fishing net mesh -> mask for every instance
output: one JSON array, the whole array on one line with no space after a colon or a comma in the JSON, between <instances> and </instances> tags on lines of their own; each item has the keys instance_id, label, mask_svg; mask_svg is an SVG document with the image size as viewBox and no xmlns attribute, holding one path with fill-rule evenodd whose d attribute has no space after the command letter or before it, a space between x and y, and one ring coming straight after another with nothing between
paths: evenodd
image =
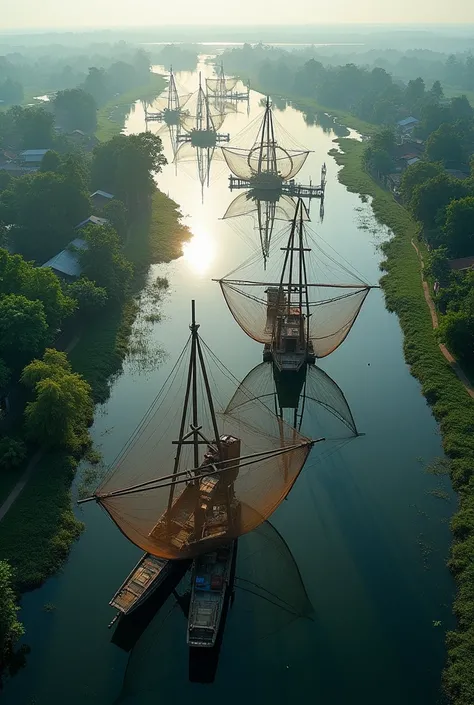
<instances>
[{"instance_id":1,"label":"fishing net mesh","mask_svg":"<svg viewBox=\"0 0 474 705\"><path fill-rule=\"evenodd\" d=\"M182 358L173 378L161 394L97 491L95 495L120 529L133 543L151 554L170 559L189 558L212 549L217 545L253 530L271 515L288 493L303 467L310 448L306 439L272 413L248 390L240 390L249 397L246 406L228 410L218 401L224 390L229 400L238 384L213 361L207 348L203 347L203 355L208 356L209 384L216 393L218 435L233 437L237 442L230 450L224 472L213 477L211 473L225 465L203 458L209 447L204 443L199 446L198 463L195 462L193 445L184 445L176 467L179 479L188 481L171 485L177 447L172 441L178 439L188 371ZM197 417L201 435L210 440L215 438L210 410L206 400L203 375L199 374L196 384L197 394ZM184 432L189 432L193 418L191 404L185 417ZM219 477L219 482L208 495L203 489L207 482ZM198 478L191 471L203 464L207 465ZM125 488L129 488L125 494L119 494ZM204 501L207 509L202 509Z\"/></svg>"},{"instance_id":2,"label":"fishing net mesh","mask_svg":"<svg viewBox=\"0 0 474 705\"><path fill-rule=\"evenodd\" d=\"M339 347L346 338L355 322L369 290L368 288L346 289L312 285L308 285L309 335L316 357L323 358ZM280 291L278 283L258 283L227 280L221 280L220 285L226 302L236 321L251 338L263 344L270 343L274 335L277 318L283 316L288 310L287 290L284 288ZM268 298L272 296L272 290L280 303L273 305ZM291 310L299 310L297 301L290 302ZM336 290L339 295L329 297Z\"/></svg>"}]
</instances>

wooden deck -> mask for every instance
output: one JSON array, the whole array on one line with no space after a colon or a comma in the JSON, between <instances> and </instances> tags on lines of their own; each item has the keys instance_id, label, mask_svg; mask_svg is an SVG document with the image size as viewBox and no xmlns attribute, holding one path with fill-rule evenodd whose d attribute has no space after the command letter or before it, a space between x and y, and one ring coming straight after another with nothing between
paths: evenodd
<instances>
[{"instance_id":1,"label":"wooden deck","mask_svg":"<svg viewBox=\"0 0 474 705\"><path fill-rule=\"evenodd\" d=\"M160 580L160 575L167 567L168 561L164 559L153 556L150 554L145 554L124 582L112 599L109 604L125 614L128 612L137 604L156 581Z\"/></svg>"},{"instance_id":2,"label":"wooden deck","mask_svg":"<svg viewBox=\"0 0 474 705\"><path fill-rule=\"evenodd\" d=\"M307 185L299 184L293 181L283 182L281 189L282 194L298 198L298 197L302 198L313 199L313 198L324 199L325 191L325 183L318 185ZM238 178L231 175L229 178L230 190L250 190L252 187L251 182L248 180Z\"/></svg>"}]
</instances>

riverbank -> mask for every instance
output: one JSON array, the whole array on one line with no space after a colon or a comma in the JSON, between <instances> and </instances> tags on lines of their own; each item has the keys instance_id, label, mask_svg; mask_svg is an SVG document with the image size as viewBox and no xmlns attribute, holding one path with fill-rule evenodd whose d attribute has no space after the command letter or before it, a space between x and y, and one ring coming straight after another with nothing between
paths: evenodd
<instances>
[{"instance_id":1,"label":"riverbank","mask_svg":"<svg viewBox=\"0 0 474 705\"><path fill-rule=\"evenodd\" d=\"M43 455L23 490L2 521L0 536L0 555L11 563L15 573L15 587L20 592L38 587L51 575L59 569L67 557L71 545L79 536L83 527L75 517L72 509L70 488L79 460L68 453L58 451ZM153 195L149 217L135 226L127 248L127 255L134 263L138 272L132 294L120 308L106 310L106 314L88 322L69 357L74 371L82 374L91 385L95 402L103 402L109 394L109 378L118 372L127 353L130 335L138 308L134 298L143 283L143 275L151 263L167 261L181 254L181 245L190 235L180 221L181 214L176 203L157 190Z\"/></svg>"},{"instance_id":2,"label":"riverbank","mask_svg":"<svg viewBox=\"0 0 474 705\"><path fill-rule=\"evenodd\" d=\"M340 152L334 149L331 154L342 167L338 178L350 191L371 197L373 210L377 220L390 228L395 236L383 247L386 258L382 265L386 273L381 280L388 309L396 313L404 334L404 355L413 375L421 382L423 392L439 424L445 453L450 459L450 473L453 486L459 495L459 509L452 519L451 525L453 540L449 565L457 584L457 593L453 607L457 622L457 631L447 633L448 660L444 674L444 685L451 702L457 705L472 705L474 689L474 672L472 668L472 654L474 650L474 488L471 480L474 466L474 405L462 384L440 351L423 291L417 254L410 241L417 238L417 225L406 209L396 202L392 195L383 189L365 172L363 164L364 143L348 139L339 139Z\"/></svg>"},{"instance_id":3,"label":"riverbank","mask_svg":"<svg viewBox=\"0 0 474 705\"><path fill-rule=\"evenodd\" d=\"M313 99L305 98L289 92L281 93L272 90L268 92L265 88L256 78L249 75L240 75L239 78L244 82L250 80L252 89L265 95L269 93L273 99L280 99L291 102L294 107L304 113L314 114L323 113L335 118L342 125L348 128L353 129L361 134L369 136L378 131L379 126L367 122L358 118L349 112L342 110L323 106Z\"/></svg>"},{"instance_id":4,"label":"riverbank","mask_svg":"<svg viewBox=\"0 0 474 705\"><path fill-rule=\"evenodd\" d=\"M96 137L101 141L106 141L121 133L125 123L126 118L130 111L132 105L136 100L152 101L163 91L166 86L166 80L161 74L151 73L149 83L131 90L112 99L99 109L97 117L98 123L96 133Z\"/></svg>"}]
</instances>

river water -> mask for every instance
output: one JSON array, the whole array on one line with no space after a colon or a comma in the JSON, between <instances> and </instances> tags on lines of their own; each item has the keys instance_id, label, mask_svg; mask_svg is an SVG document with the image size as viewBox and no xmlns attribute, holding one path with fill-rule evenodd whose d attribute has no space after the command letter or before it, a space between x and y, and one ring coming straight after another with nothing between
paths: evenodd
<instances>
[{"instance_id":1,"label":"river water","mask_svg":"<svg viewBox=\"0 0 474 705\"><path fill-rule=\"evenodd\" d=\"M290 496L271 519L290 547L313 608L312 618L262 624L265 605L238 592L228 618L215 683L202 686L188 681L184 618L172 599L160 610L129 656L111 643L107 625L113 614L107 603L140 554L94 504L76 511L87 527L61 572L38 590L23 597L21 617L26 627L25 641L31 648L26 668L7 683L2 695L7 705L106 705L117 702L137 705L221 700L231 704L313 702L322 705L432 705L438 701L446 629L451 627L452 583L445 564L450 540L448 522L455 505L446 478L428 474L424 467L442 454L438 429L418 385L404 361L399 320L385 309L382 291L372 291L347 341L321 365L344 390L363 436L308 463ZM149 355L131 354L112 386L109 401L97 409L92 435L106 462L111 462L150 404L187 339L191 297L195 298L203 338L239 380L261 361L261 347L246 337L231 317L212 278L225 275L247 256L249 243L220 219L235 194L229 193L225 164L215 161L203 200L195 163L166 166L157 179L159 187L177 201L193 236L179 261L152 267L150 277L166 276L171 284L161 306L162 321L138 320L134 332ZM337 164L327 155L336 133L305 122L303 115L288 106L276 112L277 119L297 141L313 151L299 178L317 180L322 162L327 161L328 179L324 222L320 221L313 203L313 228L373 283L379 279L380 243L390 235L372 219L370 206L337 182ZM259 94L252 92L249 115L245 106L225 120L224 131L236 135L261 111ZM137 103L126 124L129 134L145 128L143 108ZM197 85L196 73L179 75L179 82L190 87ZM449 495L444 500L431 493L441 489ZM166 153L170 157L170 140L163 136ZM210 75L211 70L203 63L200 70ZM265 556L260 567L265 575Z\"/></svg>"}]
</instances>

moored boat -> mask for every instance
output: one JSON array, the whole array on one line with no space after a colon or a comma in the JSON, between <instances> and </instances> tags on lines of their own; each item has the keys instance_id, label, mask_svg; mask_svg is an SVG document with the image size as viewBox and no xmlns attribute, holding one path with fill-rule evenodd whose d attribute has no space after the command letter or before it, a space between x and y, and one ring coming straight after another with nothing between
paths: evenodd
<instances>
[{"instance_id":1,"label":"moored boat","mask_svg":"<svg viewBox=\"0 0 474 705\"><path fill-rule=\"evenodd\" d=\"M232 588L231 581L232 568L237 548L237 540L221 546L216 550L194 558L192 570L192 587L188 623L187 641L190 647L199 647L210 648L215 645L220 626L225 603Z\"/></svg>"}]
</instances>

